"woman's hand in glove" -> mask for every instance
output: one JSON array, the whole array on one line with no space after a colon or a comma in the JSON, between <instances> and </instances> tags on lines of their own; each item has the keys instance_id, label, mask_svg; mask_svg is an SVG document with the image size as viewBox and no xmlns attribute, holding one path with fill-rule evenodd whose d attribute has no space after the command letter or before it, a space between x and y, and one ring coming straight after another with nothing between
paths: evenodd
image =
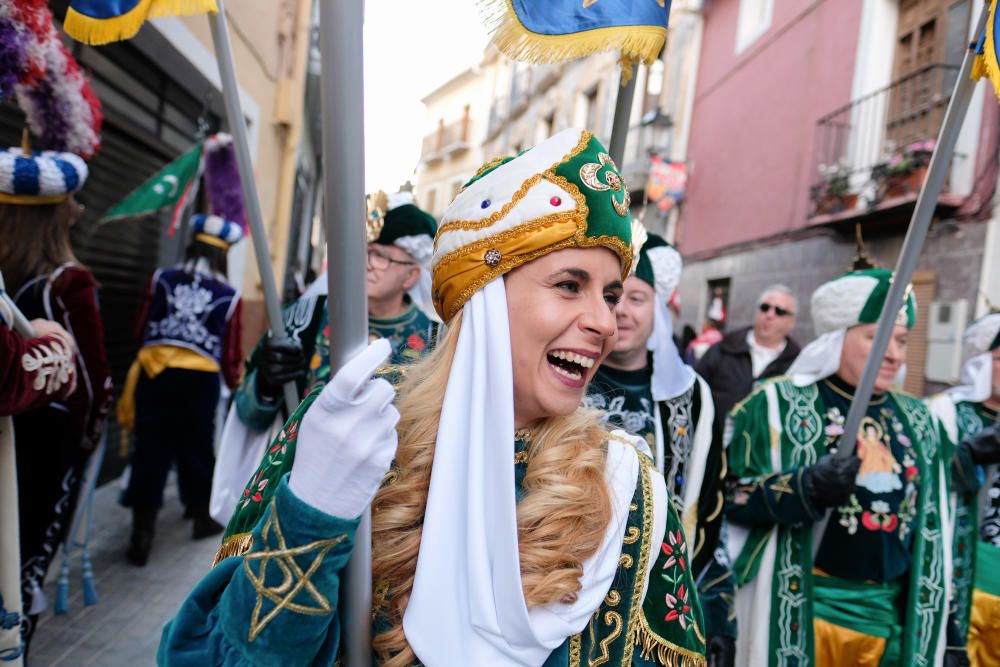
<instances>
[{"instance_id":1,"label":"woman's hand in glove","mask_svg":"<svg viewBox=\"0 0 1000 667\"><path fill-rule=\"evenodd\" d=\"M373 342L362 352L338 370L303 417L297 441L295 458L289 481L290 488L297 497L327 514L346 519L357 518L371 502L395 456L397 441L396 426L400 415L392 404L396 392L384 379L373 379L372 375L391 353L391 346L384 338Z\"/></svg>"},{"instance_id":2,"label":"woman's hand in glove","mask_svg":"<svg viewBox=\"0 0 1000 667\"><path fill-rule=\"evenodd\" d=\"M855 481L861 461L855 454L845 458L832 454L828 454L820 458L818 462L806 469L806 477L809 498L816 507L821 508L837 507L847 502L855 487Z\"/></svg>"}]
</instances>

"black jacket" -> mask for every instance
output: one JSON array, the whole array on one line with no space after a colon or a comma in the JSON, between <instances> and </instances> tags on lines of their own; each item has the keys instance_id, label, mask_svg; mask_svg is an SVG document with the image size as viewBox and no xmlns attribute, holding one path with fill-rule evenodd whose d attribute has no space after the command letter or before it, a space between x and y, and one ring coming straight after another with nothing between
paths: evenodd
<instances>
[{"instance_id":1,"label":"black jacket","mask_svg":"<svg viewBox=\"0 0 1000 667\"><path fill-rule=\"evenodd\" d=\"M784 374L800 352L800 347L790 338L781 354L765 368L759 377L753 378L751 355L746 339L750 326L728 333L722 341L709 348L697 365L696 370L708 383L711 389L715 406L715 427L713 439L721 438L722 430L727 414L734 405L748 396L754 388L755 382Z\"/></svg>"}]
</instances>

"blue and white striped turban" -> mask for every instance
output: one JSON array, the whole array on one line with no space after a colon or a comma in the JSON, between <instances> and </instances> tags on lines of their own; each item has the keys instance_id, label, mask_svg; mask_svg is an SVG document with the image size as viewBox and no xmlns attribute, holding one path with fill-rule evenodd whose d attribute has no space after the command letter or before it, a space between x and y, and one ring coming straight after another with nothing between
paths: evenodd
<instances>
[{"instance_id":1,"label":"blue and white striped turban","mask_svg":"<svg viewBox=\"0 0 1000 667\"><path fill-rule=\"evenodd\" d=\"M191 218L191 229L196 239L200 236L205 237L197 239L209 242L216 239L227 245L231 245L242 239L244 232L240 225L216 215L198 214Z\"/></svg>"},{"instance_id":2,"label":"blue and white striped turban","mask_svg":"<svg viewBox=\"0 0 1000 667\"><path fill-rule=\"evenodd\" d=\"M24 204L29 205L52 204L64 201L68 195L77 191L83 186L88 175L87 165L82 158L72 153L53 151L37 151L27 155L21 147L14 147L0 153L0 203Z\"/></svg>"}]
</instances>

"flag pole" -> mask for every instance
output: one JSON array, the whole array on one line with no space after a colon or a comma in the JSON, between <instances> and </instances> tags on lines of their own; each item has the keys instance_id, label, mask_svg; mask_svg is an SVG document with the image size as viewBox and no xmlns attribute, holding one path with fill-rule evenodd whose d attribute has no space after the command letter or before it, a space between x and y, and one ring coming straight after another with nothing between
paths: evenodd
<instances>
[{"instance_id":1,"label":"flag pole","mask_svg":"<svg viewBox=\"0 0 1000 667\"><path fill-rule=\"evenodd\" d=\"M629 81L619 86L613 118L612 130L608 148L610 157L619 170L623 169L623 159L635 89L638 71L634 71ZM633 65L634 69L638 70L638 63Z\"/></svg>"},{"instance_id":2,"label":"flag pole","mask_svg":"<svg viewBox=\"0 0 1000 667\"><path fill-rule=\"evenodd\" d=\"M267 317L273 341L282 341L287 338L268 247L246 134L246 127L238 92L238 83L234 67L223 0L217 0L217 12L209 14L213 44L219 69L227 121L233 140L234 150L245 202L255 256L263 290ZM299 404L298 389L292 381L283 386L284 401L290 416Z\"/></svg>"},{"instance_id":3,"label":"flag pole","mask_svg":"<svg viewBox=\"0 0 1000 667\"><path fill-rule=\"evenodd\" d=\"M330 367L334 372L366 346L368 341L366 282L366 206L364 185L363 46L364 0L320 0L320 19L322 139L322 170L324 182L323 214L326 229L329 289L328 294L329 321L336 324L330 327ZM372 663L370 632L371 628L372 583L371 510L367 507L356 532L354 548L346 569L342 593L342 644L346 667L370 667Z\"/></svg>"},{"instance_id":4,"label":"flag pole","mask_svg":"<svg viewBox=\"0 0 1000 667\"><path fill-rule=\"evenodd\" d=\"M935 150L931 158L926 179L920 191L906 236L896 266L893 279L879 322L876 334L845 423L837 456L848 457L856 451L850 439L856 439L862 419L867 410L874 384L894 329L896 317L901 308L922 247L924 243L965 116L977 82L970 77L975 56L973 43L966 52L951 99L942 122ZM974 34L978 39L986 26L990 4L984 3Z\"/></svg>"}]
</instances>

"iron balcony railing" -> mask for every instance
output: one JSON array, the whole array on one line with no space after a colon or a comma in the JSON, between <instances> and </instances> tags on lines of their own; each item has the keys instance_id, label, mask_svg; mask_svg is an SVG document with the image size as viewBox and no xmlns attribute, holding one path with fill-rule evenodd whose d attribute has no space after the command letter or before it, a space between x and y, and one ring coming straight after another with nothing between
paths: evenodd
<instances>
[{"instance_id":1,"label":"iron balcony railing","mask_svg":"<svg viewBox=\"0 0 1000 667\"><path fill-rule=\"evenodd\" d=\"M890 163L898 164L911 148L936 139L960 66L945 64L931 64L901 78L887 86L853 101L818 120L815 137L814 194L816 188L834 182L839 188L846 181L850 192L859 193L872 185L873 175L876 179Z\"/></svg>"}]
</instances>

